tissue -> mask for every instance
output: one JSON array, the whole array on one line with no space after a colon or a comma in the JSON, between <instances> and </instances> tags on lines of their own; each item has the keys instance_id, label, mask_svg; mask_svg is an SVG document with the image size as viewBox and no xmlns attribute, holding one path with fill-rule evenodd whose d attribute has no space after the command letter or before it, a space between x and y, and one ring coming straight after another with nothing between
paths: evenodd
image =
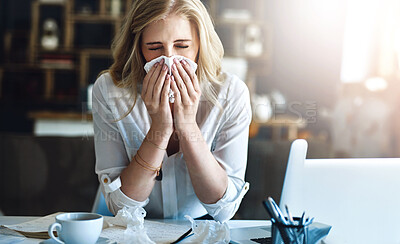
<instances>
[{"instance_id":1,"label":"tissue","mask_svg":"<svg viewBox=\"0 0 400 244\"><path fill-rule=\"evenodd\" d=\"M192 226L192 230L194 234L191 238L191 243L215 244L213 243L221 244L230 243L230 235L229 228L226 222L222 223L214 221L207 221L209 220L201 221L197 221L197 224L191 216L185 215L185 217L191 222Z\"/></svg>"},{"instance_id":2,"label":"tissue","mask_svg":"<svg viewBox=\"0 0 400 244\"><path fill-rule=\"evenodd\" d=\"M169 57L163 56L161 56L150 61L145 64L144 68L146 72L147 73L152 67L155 63L160 62L163 58L164 60L164 64L166 64L168 68L168 72L171 76L172 72L172 66L174 58L175 58L179 61L184 60L190 64L190 65L195 72L197 68L197 64L191 60L183 56L176 55L174 56Z\"/></svg>"},{"instance_id":3,"label":"tissue","mask_svg":"<svg viewBox=\"0 0 400 244\"><path fill-rule=\"evenodd\" d=\"M122 244L131 244L135 243L152 244L156 244L148 236L145 228L144 227L144 218L146 215L146 211L141 207L129 207L125 206L120 210L118 211L117 215L113 218L108 220L108 224L126 227L123 238Z\"/></svg>"},{"instance_id":4,"label":"tissue","mask_svg":"<svg viewBox=\"0 0 400 244\"><path fill-rule=\"evenodd\" d=\"M145 64L144 68L147 74L151 68L152 68L155 63L160 62L163 58L164 60L164 64L167 65L168 69L168 72L171 76L172 72L172 66L174 62L174 58L175 58L180 61L183 60L185 60L191 66L194 71L196 71L197 67L197 64L191 60L183 56L176 55L174 56L169 57L163 56L161 56L150 61ZM172 90L170 89L168 94L170 103L174 103L174 94Z\"/></svg>"}]
</instances>

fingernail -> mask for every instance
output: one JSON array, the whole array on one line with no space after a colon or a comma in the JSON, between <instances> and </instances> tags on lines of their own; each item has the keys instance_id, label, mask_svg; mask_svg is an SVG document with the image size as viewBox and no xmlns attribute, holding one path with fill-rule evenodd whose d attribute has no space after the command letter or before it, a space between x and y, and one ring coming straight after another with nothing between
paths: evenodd
<instances>
[{"instance_id":1,"label":"fingernail","mask_svg":"<svg viewBox=\"0 0 400 244\"><path fill-rule=\"evenodd\" d=\"M177 64L173 64L172 67L172 68L175 72L177 70L176 65Z\"/></svg>"},{"instance_id":2,"label":"fingernail","mask_svg":"<svg viewBox=\"0 0 400 244\"><path fill-rule=\"evenodd\" d=\"M157 67L158 66L158 62L154 64L154 67Z\"/></svg>"},{"instance_id":3,"label":"fingernail","mask_svg":"<svg viewBox=\"0 0 400 244\"><path fill-rule=\"evenodd\" d=\"M174 62L177 64L180 62L175 58L174 57Z\"/></svg>"},{"instance_id":4,"label":"fingernail","mask_svg":"<svg viewBox=\"0 0 400 244\"><path fill-rule=\"evenodd\" d=\"M163 69L164 71L167 70L168 66L167 68L167 65L164 64Z\"/></svg>"},{"instance_id":5,"label":"fingernail","mask_svg":"<svg viewBox=\"0 0 400 244\"><path fill-rule=\"evenodd\" d=\"M184 65L187 65L187 62L184 60L183 60L180 62Z\"/></svg>"},{"instance_id":6,"label":"fingernail","mask_svg":"<svg viewBox=\"0 0 400 244\"><path fill-rule=\"evenodd\" d=\"M160 64L164 64L164 59L162 59L160 63Z\"/></svg>"}]
</instances>

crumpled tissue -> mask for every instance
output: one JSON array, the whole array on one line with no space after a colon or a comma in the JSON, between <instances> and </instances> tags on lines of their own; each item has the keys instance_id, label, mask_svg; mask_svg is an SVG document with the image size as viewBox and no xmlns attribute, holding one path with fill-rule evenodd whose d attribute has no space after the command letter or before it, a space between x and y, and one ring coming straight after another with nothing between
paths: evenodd
<instances>
[{"instance_id":1,"label":"crumpled tissue","mask_svg":"<svg viewBox=\"0 0 400 244\"><path fill-rule=\"evenodd\" d=\"M108 225L109 224L126 227L123 238L122 244L131 244L136 243L151 244L155 244L155 242L151 240L148 236L145 228L144 227L144 218L146 215L146 211L141 207L129 207L125 206L119 210L116 216L108 221Z\"/></svg>"},{"instance_id":2,"label":"crumpled tissue","mask_svg":"<svg viewBox=\"0 0 400 244\"><path fill-rule=\"evenodd\" d=\"M205 220L197 221L197 222L191 217L185 214L185 218L191 222L192 226L192 230L194 234L190 239L190 242L193 243L213 244L215 243L219 244L230 243L230 233L229 228L226 222L222 223L214 221Z\"/></svg>"},{"instance_id":3,"label":"crumpled tissue","mask_svg":"<svg viewBox=\"0 0 400 244\"><path fill-rule=\"evenodd\" d=\"M191 60L183 56L177 55L176 55L169 57L165 56L161 56L150 61L145 64L144 68L147 74L151 68L152 68L155 63L160 62L163 58L164 60L164 64L167 65L168 69L168 72L171 76L172 72L172 66L174 62L174 58L175 58L180 61L183 60L184 60L189 63L189 64L195 72L197 68L197 64ZM170 103L174 103L174 99L175 99L173 91L170 89L168 94Z\"/></svg>"}]
</instances>

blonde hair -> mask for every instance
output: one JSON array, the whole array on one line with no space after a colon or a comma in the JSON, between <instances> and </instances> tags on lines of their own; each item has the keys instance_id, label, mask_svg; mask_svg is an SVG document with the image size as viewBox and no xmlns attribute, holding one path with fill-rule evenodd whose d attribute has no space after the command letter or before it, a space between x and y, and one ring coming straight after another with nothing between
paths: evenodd
<instances>
[{"instance_id":1,"label":"blonde hair","mask_svg":"<svg viewBox=\"0 0 400 244\"><path fill-rule=\"evenodd\" d=\"M124 24L121 31L116 37L113 42L112 47L114 62L108 71L110 74L116 86L127 89L132 92L134 102L132 107L123 117L127 116L132 110L135 105L138 94L138 83L142 82L146 74L144 68L146 61L143 56L141 50L141 38L145 28L151 23L165 18L172 13L185 17L195 25L199 39L198 66L196 73L201 87L202 93L209 102L220 107L217 98L217 90L223 82L221 75L221 62L224 52L222 44L215 30L211 19L206 9L200 0L135 0L131 9L126 15Z\"/></svg>"}]
</instances>

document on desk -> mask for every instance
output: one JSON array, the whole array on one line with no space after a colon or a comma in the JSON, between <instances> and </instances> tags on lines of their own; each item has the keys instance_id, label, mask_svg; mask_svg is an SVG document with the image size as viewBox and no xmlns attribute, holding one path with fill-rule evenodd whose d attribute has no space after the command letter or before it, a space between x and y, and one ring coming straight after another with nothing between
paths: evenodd
<instances>
[{"instance_id":1,"label":"document on desk","mask_svg":"<svg viewBox=\"0 0 400 244\"><path fill-rule=\"evenodd\" d=\"M62 212L60 212L49 215L30 221L19 224L11 225L7 225L1 226L14 231L15 231L29 238L35 238L44 239L49 238L48 231L48 226L55 222L55 216L61 213Z\"/></svg>"},{"instance_id":2,"label":"document on desk","mask_svg":"<svg viewBox=\"0 0 400 244\"><path fill-rule=\"evenodd\" d=\"M171 243L177 239L191 227L191 223L189 221L185 221L178 224L174 223L170 223L161 221L145 220L144 226L150 239L157 243ZM15 231L23 235L28 238L49 239L48 230L48 226L55 222L55 216L61 213L55 213L53 214L30 221L19 224L11 225L7 225L1 226L9 230ZM107 239L109 243L115 242L119 243L123 240L124 234L126 227L116 226L110 226L104 225L102 232L100 236L102 240ZM114 218L105 216L104 218L106 223L108 218Z\"/></svg>"},{"instance_id":3,"label":"document on desk","mask_svg":"<svg viewBox=\"0 0 400 244\"><path fill-rule=\"evenodd\" d=\"M190 228L191 228L191 224L188 220L187 223L179 224L170 223L154 221L150 220L145 220L144 224L147 234L151 240L157 243L170 243L176 240ZM107 239L111 243L115 242L119 243L122 242L124 234L126 227L116 226L111 226L104 229L101 234L100 237Z\"/></svg>"}]
</instances>

